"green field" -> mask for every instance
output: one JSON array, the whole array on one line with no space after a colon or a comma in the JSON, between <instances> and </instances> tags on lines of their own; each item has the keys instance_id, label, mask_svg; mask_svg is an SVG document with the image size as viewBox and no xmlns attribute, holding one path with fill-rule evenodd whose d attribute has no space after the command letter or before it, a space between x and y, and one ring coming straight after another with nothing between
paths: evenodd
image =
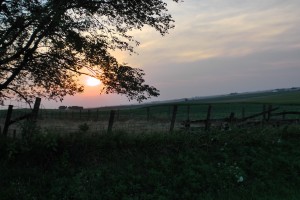
<instances>
[{"instance_id":1,"label":"green field","mask_svg":"<svg viewBox=\"0 0 300 200\"><path fill-rule=\"evenodd\" d=\"M47 125L47 129L54 129L61 132L65 132L67 130L72 131L76 130L81 123L88 123L90 130L103 130L107 129L107 125L111 109L116 111L114 122L115 122L114 128L117 130L130 131L137 131L143 128L146 132L169 131L170 123L173 113L174 105L177 105L177 111L175 125L175 130L182 128L181 123L186 120L201 120L206 119L209 105L212 105L211 115L211 119L221 119L228 118L233 112L235 117L239 119L260 113L272 106L272 108L279 108L273 114L287 111L300 112L300 91L279 91L275 92L265 92L249 93L226 95L198 100L192 100L177 102L164 102L149 104L142 104L126 106L106 107L78 110L41 109L40 109L38 118L41 125ZM14 109L12 119L17 118L31 111L28 109ZM300 114L286 115L284 119L300 119ZM6 109L0 112L0 118L3 124L6 116ZM271 119L282 119L284 116L275 115ZM255 119L260 120L263 116L259 116ZM11 129L20 129L16 126Z\"/></svg>"},{"instance_id":2,"label":"green field","mask_svg":"<svg viewBox=\"0 0 300 200\"><path fill-rule=\"evenodd\" d=\"M193 100L190 102L195 103L258 103L279 104L300 104L300 91L298 90L293 90L289 91L284 90L281 90L277 91L258 92L246 93L237 93L226 95L220 95L220 96L204 98L199 100Z\"/></svg>"},{"instance_id":3,"label":"green field","mask_svg":"<svg viewBox=\"0 0 300 200\"><path fill-rule=\"evenodd\" d=\"M164 103L164 102L152 104L144 104L127 106L92 109L86 109L80 112L78 111L71 111L45 110L44 114L50 113L54 116L61 116L64 118L72 118L72 114L75 119L83 119L88 118L106 120L109 116L110 110L117 110L117 115L119 120L126 120L130 119L143 120L148 120L169 121L171 117L173 108L174 105L178 105L178 114L177 119L182 120L186 119L188 116L193 119L197 119L205 117L206 115L208 105L212 105L213 109L213 113L215 117L227 117L232 112L236 113L237 116L241 116L243 111L245 115L250 115L259 112L261 112L264 104L281 108L277 111L300 111L300 91L281 91L277 92L267 92L247 93L223 96L198 100L192 100L173 103Z\"/></svg>"}]
</instances>

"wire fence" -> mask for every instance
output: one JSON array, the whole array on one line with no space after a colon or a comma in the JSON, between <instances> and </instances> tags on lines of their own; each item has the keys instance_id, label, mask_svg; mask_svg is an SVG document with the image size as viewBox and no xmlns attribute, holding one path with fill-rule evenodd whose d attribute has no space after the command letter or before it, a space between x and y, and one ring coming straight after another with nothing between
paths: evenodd
<instances>
[{"instance_id":1,"label":"wire fence","mask_svg":"<svg viewBox=\"0 0 300 200\"><path fill-rule=\"evenodd\" d=\"M88 126L88 131L96 133L106 132L109 126L109 119L111 114L111 110L114 109L115 111L113 123L113 131L120 131L144 133L161 132L166 132L170 131L174 114L174 105L168 104L163 105L141 106L130 106L120 109L118 107L112 108L80 109L46 109L42 107L39 111L38 116L38 123L41 129L51 132L68 133L76 132L80 131L80 125L85 124ZM300 105L294 104L271 104L241 103L219 103L217 104L211 104L210 119L222 119L227 118L234 113L235 118L244 118L261 112L270 108L277 108L276 112L288 112L286 111L300 112ZM177 110L174 122L174 126L172 130L176 131L184 128L182 121L204 120L207 119L209 104L176 104ZM12 120L30 113L31 109L27 107L14 106L14 109L12 113ZM273 115L271 119L300 119L300 114L295 113L292 115ZM10 128L10 135L14 132L20 132L21 128L23 122L13 124ZM0 126L4 123L6 115L6 110L3 108L0 112ZM264 116L260 115L255 118L260 119Z\"/></svg>"},{"instance_id":2,"label":"wire fence","mask_svg":"<svg viewBox=\"0 0 300 200\"><path fill-rule=\"evenodd\" d=\"M278 105L274 104L261 104L231 103L221 104L177 104L177 110L176 121L188 120L196 120L205 118L207 114L208 105L212 105L211 118L223 118L227 117L233 112L237 118L241 118L258 113L270 106L277 108L277 112L293 111L298 112L300 111L300 105L288 105L282 104ZM126 122L126 121L147 122L169 122L172 118L174 105L161 105L159 106L147 106L143 107L122 109L114 108L115 112L115 121ZM107 121L109 118L111 109L106 109L100 108L98 109L67 110L51 109L41 109L39 112L39 119L45 119L69 120L76 121ZM285 117L287 118L294 119L299 117L299 115L290 115ZM19 116L23 113L30 112L30 110L20 110ZM15 115L19 115L16 111Z\"/></svg>"}]
</instances>

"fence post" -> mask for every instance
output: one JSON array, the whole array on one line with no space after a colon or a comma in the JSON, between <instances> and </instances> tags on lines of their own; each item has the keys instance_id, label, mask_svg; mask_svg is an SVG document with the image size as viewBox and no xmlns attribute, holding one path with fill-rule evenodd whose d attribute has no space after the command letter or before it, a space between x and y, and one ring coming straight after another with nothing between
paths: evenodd
<instances>
[{"instance_id":1,"label":"fence post","mask_svg":"<svg viewBox=\"0 0 300 200\"><path fill-rule=\"evenodd\" d=\"M173 107L172 120L171 118L170 130L168 131L173 132L176 118L177 112L177 105L174 105Z\"/></svg>"},{"instance_id":2,"label":"fence post","mask_svg":"<svg viewBox=\"0 0 300 200\"><path fill-rule=\"evenodd\" d=\"M243 106L242 111L242 121L245 117L245 108Z\"/></svg>"},{"instance_id":3,"label":"fence post","mask_svg":"<svg viewBox=\"0 0 300 200\"><path fill-rule=\"evenodd\" d=\"M6 138L7 135L9 126L10 125L11 117L13 109L13 105L9 105L8 110L6 115L5 126L4 124L3 134Z\"/></svg>"},{"instance_id":4,"label":"fence post","mask_svg":"<svg viewBox=\"0 0 300 200\"><path fill-rule=\"evenodd\" d=\"M266 121L266 112L265 114L266 110L266 105L264 103L263 108L263 121Z\"/></svg>"},{"instance_id":5,"label":"fence post","mask_svg":"<svg viewBox=\"0 0 300 200\"><path fill-rule=\"evenodd\" d=\"M169 105L169 115L168 113L169 117L170 121L172 119L171 112L172 112L171 109L171 105Z\"/></svg>"},{"instance_id":6,"label":"fence post","mask_svg":"<svg viewBox=\"0 0 300 200\"><path fill-rule=\"evenodd\" d=\"M88 114L88 120L90 120L91 116L90 117L91 113L90 110L87 110Z\"/></svg>"},{"instance_id":7,"label":"fence post","mask_svg":"<svg viewBox=\"0 0 300 200\"><path fill-rule=\"evenodd\" d=\"M286 110L283 111L282 120L285 120L286 118L286 113L285 115Z\"/></svg>"},{"instance_id":8,"label":"fence post","mask_svg":"<svg viewBox=\"0 0 300 200\"><path fill-rule=\"evenodd\" d=\"M190 105L187 105L187 121L191 120L190 119Z\"/></svg>"},{"instance_id":9,"label":"fence post","mask_svg":"<svg viewBox=\"0 0 300 200\"><path fill-rule=\"evenodd\" d=\"M235 117L235 113L233 112L231 112L229 118L229 122L232 123L233 123Z\"/></svg>"},{"instance_id":10,"label":"fence post","mask_svg":"<svg viewBox=\"0 0 300 200\"><path fill-rule=\"evenodd\" d=\"M112 129L114 121L115 114L115 110L111 110L109 120L107 132L110 133L112 132Z\"/></svg>"},{"instance_id":11,"label":"fence post","mask_svg":"<svg viewBox=\"0 0 300 200\"><path fill-rule=\"evenodd\" d=\"M120 118L120 110L118 108L117 113L117 120L121 119Z\"/></svg>"},{"instance_id":12,"label":"fence post","mask_svg":"<svg viewBox=\"0 0 300 200\"><path fill-rule=\"evenodd\" d=\"M151 120L150 119L150 107L147 107L146 112L147 110L147 121Z\"/></svg>"},{"instance_id":13,"label":"fence post","mask_svg":"<svg viewBox=\"0 0 300 200\"><path fill-rule=\"evenodd\" d=\"M269 121L271 117L272 107L272 105L269 105L268 110L267 122L268 121Z\"/></svg>"},{"instance_id":14,"label":"fence post","mask_svg":"<svg viewBox=\"0 0 300 200\"><path fill-rule=\"evenodd\" d=\"M205 125L205 129L207 132L210 128L211 123L210 122L211 114L211 110L212 106L210 104L207 111L207 115Z\"/></svg>"},{"instance_id":15,"label":"fence post","mask_svg":"<svg viewBox=\"0 0 300 200\"><path fill-rule=\"evenodd\" d=\"M35 101L34 107L32 111L31 120L36 121L38 116L38 113L41 101L41 98L37 97Z\"/></svg>"}]
</instances>

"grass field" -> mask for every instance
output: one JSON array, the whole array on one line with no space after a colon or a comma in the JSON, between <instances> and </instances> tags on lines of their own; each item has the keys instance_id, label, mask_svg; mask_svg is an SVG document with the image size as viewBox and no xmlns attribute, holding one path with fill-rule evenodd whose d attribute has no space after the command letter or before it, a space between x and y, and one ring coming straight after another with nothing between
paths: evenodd
<instances>
[{"instance_id":1,"label":"grass field","mask_svg":"<svg viewBox=\"0 0 300 200\"><path fill-rule=\"evenodd\" d=\"M300 91L298 90L280 90L276 91L255 92L243 93L236 93L225 95L221 95L212 97L204 98L196 100L192 100L192 102L197 103L230 103L228 102L235 103L254 103L285 104L300 104Z\"/></svg>"},{"instance_id":2,"label":"grass field","mask_svg":"<svg viewBox=\"0 0 300 200\"><path fill-rule=\"evenodd\" d=\"M152 199L188 200L200 199L241 200L280 199L295 200L300 198L299 188L300 184L300 127L286 127L278 129L242 129L225 132L210 132L206 134L188 134L184 133L162 134L134 134L121 132L107 135L89 137L80 135L69 137L59 137L54 134L48 135L37 135L31 140L23 141L0 138L0 192L1 200L8 200L13 199L28 200L37 199L42 200L71 199L75 200L94 199L129 199L139 199L143 200Z\"/></svg>"},{"instance_id":3,"label":"grass field","mask_svg":"<svg viewBox=\"0 0 300 200\"><path fill-rule=\"evenodd\" d=\"M279 200L283 199L292 200L300 199L299 189L300 185L300 129L299 125L276 127L257 127L233 128L227 131L221 131L213 128L209 131L187 132L176 129L172 134L168 131L174 103L122 107L122 109L114 108L117 112L115 117L114 132L106 134L107 122L111 108L87 109L80 111L40 110L40 118L39 123L50 126L45 129L38 127L29 130L25 123L20 128L22 136L14 139L0 137L0 200L18 199L23 200L42 199L68 199L72 200L97 199L104 199L144 200L151 199L172 200L191 199L242 200L259 199ZM260 94L242 95L235 94L218 100L202 101L187 101L178 103L177 125L188 117L192 120L206 118L208 104L212 104L212 118L226 117L231 112L235 112L237 116L241 117L243 111L245 115L261 112L264 104L270 104L280 107L280 111L300 111L299 100L299 91ZM30 111L27 110L13 110L14 117ZM89 128L98 127L96 132L93 128L89 133L85 131L84 121ZM57 129L56 126L62 126L64 129Z\"/></svg>"},{"instance_id":4,"label":"grass field","mask_svg":"<svg viewBox=\"0 0 300 200\"><path fill-rule=\"evenodd\" d=\"M300 91L282 91L272 92L245 93L228 95L205 99L184 101L180 102L147 104L117 107L107 107L90 109L76 110L41 109L39 112L39 123L42 127L64 133L77 131L79 126L84 123L88 124L91 131L99 131L107 129L109 116L112 109L116 110L114 129L126 131L129 130L136 132L142 129L147 132L164 132L169 130L174 105L178 106L175 124L175 130L179 130L182 126L181 123L185 120L197 120L206 119L209 104L212 106L211 119L217 119L228 118L231 113L235 113L235 118L240 118L245 117L262 112L264 107L266 109L271 105L275 108L280 108L275 112L296 111L300 112ZM14 109L12 119L14 119L30 112L30 109ZM0 123L4 124L6 114L6 110L0 110ZM287 115L285 119L300 119L300 115ZM10 127L10 132L20 129L18 123ZM282 118L282 116L275 116L272 118Z\"/></svg>"}]
</instances>

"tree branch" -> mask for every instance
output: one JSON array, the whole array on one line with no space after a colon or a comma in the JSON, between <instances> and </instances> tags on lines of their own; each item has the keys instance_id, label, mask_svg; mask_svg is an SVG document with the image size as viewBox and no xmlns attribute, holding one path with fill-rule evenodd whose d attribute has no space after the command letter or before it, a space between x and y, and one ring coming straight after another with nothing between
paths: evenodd
<instances>
[{"instance_id":1,"label":"tree branch","mask_svg":"<svg viewBox=\"0 0 300 200\"><path fill-rule=\"evenodd\" d=\"M16 90L10 87L8 87L6 88L16 93L17 94L29 105L30 109L32 109L30 100L27 99L23 94Z\"/></svg>"}]
</instances>

